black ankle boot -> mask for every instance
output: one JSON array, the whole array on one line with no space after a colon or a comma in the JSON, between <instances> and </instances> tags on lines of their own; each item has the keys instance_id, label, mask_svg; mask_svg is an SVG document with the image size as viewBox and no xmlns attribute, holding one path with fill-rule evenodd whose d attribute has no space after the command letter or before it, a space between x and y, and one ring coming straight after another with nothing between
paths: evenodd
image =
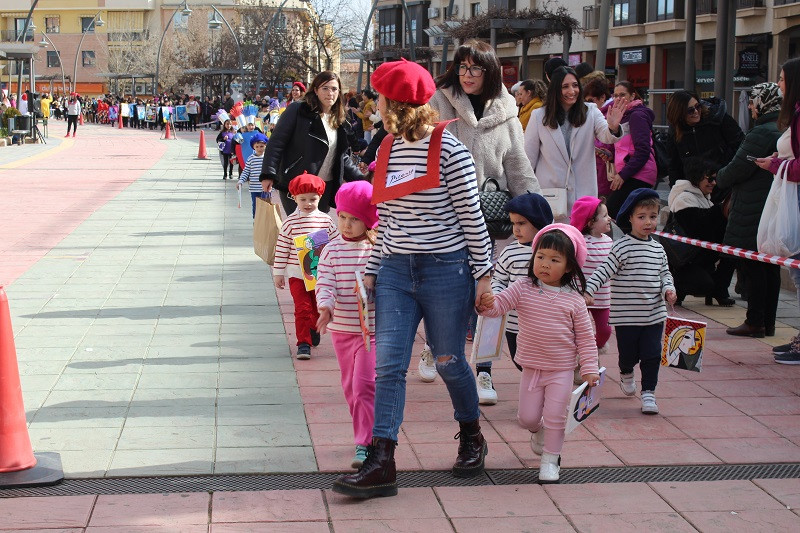
<instances>
[{"instance_id":1,"label":"black ankle boot","mask_svg":"<svg viewBox=\"0 0 800 533\"><path fill-rule=\"evenodd\" d=\"M469 422L459 422L460 428L459 432L454 438L460 440L457 459L452 468L452 472L453 476L461 478L470 478L480 475L484 470L484 459L488 452L488 446L480 430L479 420Z\"/></svg>"},{"instance_id":2,"label":"black ankle boot","mask_svg":"<svg viewBox=\"0 0 800 533\"><path fill-rule=\"evenodd\" d=\"M352 497L365 499L380 496L392 496L397 495L396 470L394 455L395 448L397 443L389 439L375 437L368 447L367 456L358 472L341 476L333 483L332 491Z\"/></svg>"}]
</instances>

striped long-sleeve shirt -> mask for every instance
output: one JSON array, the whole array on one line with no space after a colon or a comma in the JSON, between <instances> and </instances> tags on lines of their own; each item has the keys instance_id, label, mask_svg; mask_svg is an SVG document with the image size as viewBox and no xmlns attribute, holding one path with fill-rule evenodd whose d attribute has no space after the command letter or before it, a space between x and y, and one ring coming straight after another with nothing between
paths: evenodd
<instances>
[{"instance_id":1,"label":"striped long-sleeve shirt","mask_svg":"<svg viewBox=\"0 0 800 533\"><path fill-rule=\"evenodd\" d=\"M531 243L522 244L517 241L513 241L506 246L502 251L495 265L495 269L492 278L491 284L493 293L498 293L509 287L511 283L523 278L527 277L529 264L532 257L532 248ZM517 311L512 311L507 314L506 331L512 333L518 333L519 329Z\"/></svg>"},{"instance_id":2,"label":"striped long-sleeve shirt","mask_svg":"<svg viewBox=\"0 0 800 533\"><path fill-rule=\"evenodd\" d=\"M259 193L263 192L262 186L259 180L264 157L263 152L260 157L254 153L247 158L245 167L240 176L238 182L242 184L249 180L249 191Z\"/></svg>"},{"instance_id":3,"label":"striped long-sleeve shirt","mask_svg":"<svg viewBox=\"0 0 800 533\"><path fill-rule=\"evenodd\" d=\"M587 233L584 237L587 250L587 254L584 266L582 270L587 280L588 280L597 268L603 263L610 252L614 241L607 235L603 234L599 237L595 237ZM611 294L609 282L605 282L594 294L594 303L589 308L609 308L611 304Z\"/></svg>"},{"instance_id":4,"label":"striped long-sleeve shirt","mask_svg":"<svg viewBox=\"0 0 800 533\"><path fill-rule=\"evenodd\" d=\"M344 240L340 235L326 246L322 253L318 266L317 274L316 295L318 308L327 308L332 310L333 319L327 326L329 330L341 333L361 334L358 303L355 293L355 272L359 271L363 274L365 266L373 247L371 243L366 239L354 242ZM370 319L370 331L374 334L374 304L369 303Z\"/></svg>"},{"instance_id":5,"label":"striped long-sleeve shirt","mask_svg":"<svg viewBox=\"0 0 800 533\"><path fill-rule=\"evenodd\" d=\"M577 355L582 375L598 372L598 354L593 330L584 298L568 287L535 286L532 279L526 277L512 283L508 288L495 296L494 307L483 314L490 316L499 316L513 309L517 310L519 317L519 331L515 361L523 367L549 371L570 370L574 368Z\"/></svg>"},{"instance_id":6,"label":"striped long-sleeve shirt","mask_svg":"<svg viewBox=\"0 0 800 533\"><path fill-rule=\"evenodd\" d=\"M321 230L327 230L331 240L339 235L336 225L328 215L318 210L307 214L297 210L284 220L278 236L276 247L275 260L273 267L273 275L288 275L289 277L302 278L299 262L295 249L294 238L303 236Z\"/></svg>"},{"instance_id":7,"label":"striped long-sleeve shirt","mask_svg":"<svg viewBox=\"0 0 800 533\"><path fill-rule=\"evenodd\" d=\"M369 274L377 274L382 254L449 253L468 248L472 273L477 280L491 270L490 241L481 211L474 164L471 154L450 132L444 131L442 141L440 164L440 187L413 193L378 205L379 219L378 236L366 269ZM387 173L392 173L413 168L415 177L425 175L430 136L415 142L410 142L399 136L393 142Z\"/></svg>"},{"instance_id":8,"label":"striped long-sleeve shirt","mask_svg":"<svg viewBox=\"0 0 800 533\"><path fill-rule=\"evenodd\" d=\"M664 297L667 290L674 290L673 279L668 268L667 257L662 245L651 238L643 240L627 235L614 243L609 254L604 263L597 268L587 282L587 294L594 294L606 281L611 280L611 303L609 324L614 325L652 325L664 321L667 315Z\"/></svg>"}]
</instances>

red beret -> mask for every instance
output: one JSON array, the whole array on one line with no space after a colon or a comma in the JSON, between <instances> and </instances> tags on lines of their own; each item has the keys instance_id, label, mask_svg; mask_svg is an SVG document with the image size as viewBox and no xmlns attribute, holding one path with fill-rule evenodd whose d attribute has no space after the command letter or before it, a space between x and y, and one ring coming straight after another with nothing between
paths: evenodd
<instances>
[{"instance_id":1,"label":"red beret","mask_svg":"<svg viewBox=\"0 0 800 533\"><path fill-rule=\"evenodd\" d=\"M374 88L387 98L399 102L419 105L426 104L434 94L436 87L431 74L424 68L418 64L402 59L400 61L386 62L380 65L372 74L371 81Z\"/></svg>"},{"instance_id":2,"label":"red beret","mask_svg":"<svg viewBox=\"0 0 800 533\"><path fill-rule=\"evenodd\" d=\"M306 92L306 88L304 84L303 83L299 81L295 81L293 84L293 86L297 86L301 91L302 92Z\"/></svg>"},{"instance_id":3,"label":"red beret","mask_svg":"<svg viewBox=\"0 0 800 533\"><path fill-rule=\"evenodd\" d=\"M289 191L292 196L303 194L313 193L321 196L325 190L325 182L317 176L304 172L291 180L289 184Z\"/></svg>"}]
</instances>

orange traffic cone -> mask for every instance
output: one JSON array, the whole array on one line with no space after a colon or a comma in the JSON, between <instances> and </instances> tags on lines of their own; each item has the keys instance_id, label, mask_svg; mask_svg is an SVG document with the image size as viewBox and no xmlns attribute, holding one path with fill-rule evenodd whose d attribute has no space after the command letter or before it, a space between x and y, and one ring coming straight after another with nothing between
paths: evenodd
<instances>
[{"instance_id":1,"label":"orange traffic cone","mask_svg":"<svg viewBox=\"0 0 800 533\"><path fill-rule=\"evenodd\" d=\"M197 159L208 159L205 141L204 131L201 129L200 133L199 142L199 149Z\"/></svg>"},{"instance_id":2,"label":"orange traffic cone","mask_svg":"<svg viewBox=\"0 0 800 533\"><path fill-rule=\"evenodd\" d=\"M173 139L172 138L171 136L170 125L168 121L166 124L165 134L164 139L169 140Z\"/></svg>"},{"instance_id":3,"label":"orange traffic cone","mask_svg":"<svg viewBox=\"0 0 800 533\"><path fill-rule=\"evenodd\" d=\"M121 114L118 117L118 129L123 129L123 122Z\"/></svg>"},{"instance_id":4,"label":"orange traffic cone","mask_svg":"<svg viewBox=\"0 0 800 533\"><path fill-rule=\"evenodd\" d=\"M26 415L24 407L8 301L5 291L0 285L0 407L0 483L0 488L56 484L63 479L60 457L56 454L50 453L34 455L26 425Z\"/></svg>"},{"instance_id":5,"label":"orange traffic cone","mask_svg":"<svg viewBox=\"0 0 800 533\"><path fill-rule=\"evenodd\" d=\"M79 113L79 125L84 125L83 113Z\"/></svg>"}]
</instances>

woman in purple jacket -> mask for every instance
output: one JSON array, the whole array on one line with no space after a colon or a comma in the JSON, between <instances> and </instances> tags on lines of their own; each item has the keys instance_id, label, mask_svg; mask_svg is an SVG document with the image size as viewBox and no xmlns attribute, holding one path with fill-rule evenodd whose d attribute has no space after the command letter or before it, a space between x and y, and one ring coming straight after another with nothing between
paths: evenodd
<instances>
[{"instance_id":1,"label":"woman in purple jacket","mask_svg":"<svg viewBox=\"0 0 800 533\"><path fill-rule=\"evenodd\" d=\"M617 174L610 178L610 188L612 192L607 201L608 214L615 219L619 210L631 191L640 188L653 188L657 179L657 171L652 144L652 125L655 117L654 112L639 99L630 82L621 81L614 86L613 100L623 100L628 103L621 122L629 124L630 133L614 146L614 161Z\"/></svg>"}]
</instances>

